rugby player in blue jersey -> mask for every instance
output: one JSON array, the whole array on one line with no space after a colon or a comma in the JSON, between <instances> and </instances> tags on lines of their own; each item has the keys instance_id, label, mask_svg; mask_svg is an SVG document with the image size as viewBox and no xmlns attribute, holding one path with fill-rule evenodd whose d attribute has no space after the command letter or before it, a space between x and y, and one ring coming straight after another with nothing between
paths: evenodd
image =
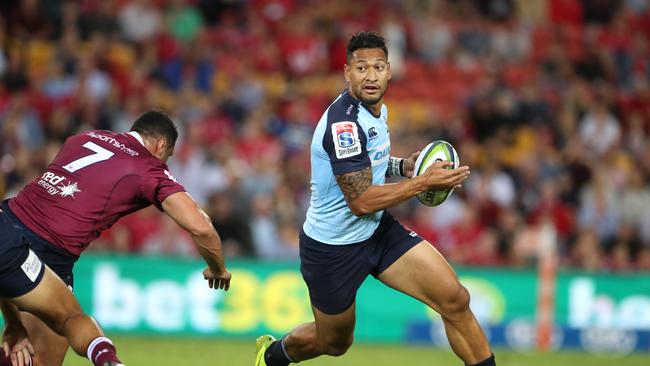
<instances>
[{"instance_id":1,"label":"rugby player in blue jersey","mask_svg":"<svg viewBox=\"0 0 650 366\"><path fill-rule=\"evenodd\" d=\"M353 343L356 292L369 273L388 286L422 301L442 316L449 342L454 352L468 365L493 366L495 361L486 337L469 307L470 297L468 291L460 284L454 271L438 251L415 233L405 229L387 210L427 190L443 190L458 186L470 175L467 165L454 170L444 169L450 162L435 163L423 175L391 184L385 184L385 176L412 176L417 152L405 160L390 156L390 145L387 121L387 108L382 102L391 74L387 49L383 38L375 33L364 32L353 35L347 46L347 63L343 70L349 87L327 109L317 125L311 144L311 202L300 236L301 272L308 287L315 321L300 325L278 341L268 334L257 339L256 366L282 366L324 355L339 356L345 353Z\"/></svg>"}]
</instances>

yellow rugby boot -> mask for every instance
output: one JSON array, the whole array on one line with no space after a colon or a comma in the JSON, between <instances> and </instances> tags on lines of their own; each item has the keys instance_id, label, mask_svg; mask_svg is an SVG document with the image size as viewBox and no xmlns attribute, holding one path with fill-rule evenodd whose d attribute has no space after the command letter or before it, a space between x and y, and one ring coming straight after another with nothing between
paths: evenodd
<instances>
[{"instance_id":1,"label":"yellow rugby boot","mask_svg":"<svg viewBox=\"0 0 650 366\"><path fill-rule=\"evenodd\" d=\"M264 335L256 339L257 357L256 355L255 366L266 366L264 355L267 348L276 340L273 336L269 335Z\"/></svg>"}]
</instances>

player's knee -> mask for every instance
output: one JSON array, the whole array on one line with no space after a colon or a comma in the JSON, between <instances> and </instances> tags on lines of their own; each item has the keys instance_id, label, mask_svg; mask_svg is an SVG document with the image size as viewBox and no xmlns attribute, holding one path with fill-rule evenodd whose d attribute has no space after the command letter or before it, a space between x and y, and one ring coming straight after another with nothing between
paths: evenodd
<instances>
[{"instance_id":1,"label":"player's knee","mask_svg":"<svg viewBox=\"0 0 650 366\"><path fill-rule=\"evenodd\" d=\"M340 338L328 340L324 345L323 353L332 356L340 356L346 353L351 346L353 342L353 338L351 335L350 337Z\"/></svg>"},{"instance_id":2,"label":"player's knee","mask_svg":"<svg viewBox=\"0 0 650 366\"><path fill-rule=\"evenodd\" d=\"M470 295L467 289L459 283L457 286L441 304L440 309L442 315L447 317L452 316L456 314L463 313L469 310L470 299Z\"/></svg>"}]
</instances>

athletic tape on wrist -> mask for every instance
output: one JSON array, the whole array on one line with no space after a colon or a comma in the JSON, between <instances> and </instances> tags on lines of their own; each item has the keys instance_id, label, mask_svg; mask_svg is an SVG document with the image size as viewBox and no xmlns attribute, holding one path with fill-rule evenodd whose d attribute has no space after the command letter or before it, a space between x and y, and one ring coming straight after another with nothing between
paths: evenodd
<instances>
[{"instance_id":1,"label":"athletic tape on wrist","mask_svg":"<svg viewBox=\"0 0 650 366\"><path fill-rule=\"evenodd\" d=\"M404 171L404 161L405 159L393 157L389 157L389 158L387 171L389 176L405 176Z\"/></svg>"}]
</instances>

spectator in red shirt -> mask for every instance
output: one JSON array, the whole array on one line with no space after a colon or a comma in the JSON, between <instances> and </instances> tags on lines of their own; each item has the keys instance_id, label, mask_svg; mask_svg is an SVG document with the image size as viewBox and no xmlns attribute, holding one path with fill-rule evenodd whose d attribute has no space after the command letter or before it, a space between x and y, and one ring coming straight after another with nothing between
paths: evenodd
<instances>
[{"instance_id":1,"label":"spectator in red shirt","mask_svg":"<svg viewBox=\"0 0 650 366\"><path fill-rule=\"evenodd\" d=\"M328 47L323 38L310 25L309 20L300 14L296 14L288 19L285 23L284 31L279 35L277 39L279 47L284 58L286 69L291 76L296 77L301 77L313 75L320 72L326 71L328 67L327 56Z\"/></svg>"},{"instance_id":2,"label":"spectator in red shirt","mask_svg":"<svg viewBox=\"0 0 650 366\"><path fill-rule=\"evenodd\" d=\"M529 216L529 223L534 224L538 223L543 218L548 216L553 223L559 239L564 242L569 239L570 235L574 232L575 225L574 214L568 205L562 201L559 195L558 188L559 182L552 180L547 180L541 184L541 196L537 206L533 208Z\"/></svg>"},{"instance_id":3,"label":"spectator in red shirt","mask_svg":"<svg viewBox=\"0 0 650 366\"><path fill-rule=\"evenodd\" d=\"M573 26L581 26L583 22L583 8L581 2L576 0L548 0L548 14L550 23L556 25L563 24Z\"/></svg>"}]
</instances>

